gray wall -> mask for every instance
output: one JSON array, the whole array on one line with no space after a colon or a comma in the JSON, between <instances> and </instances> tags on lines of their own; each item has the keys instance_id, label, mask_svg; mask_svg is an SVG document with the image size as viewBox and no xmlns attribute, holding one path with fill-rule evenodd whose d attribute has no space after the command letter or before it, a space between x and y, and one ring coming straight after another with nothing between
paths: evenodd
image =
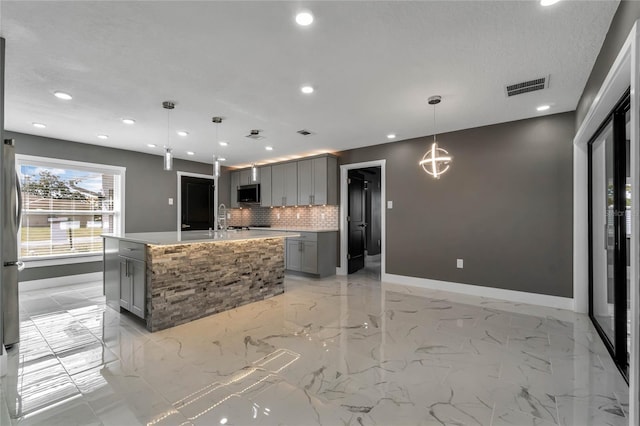
<instances>
[{"instance_id":1,"label":"gray wall","mask_svg":"<svg viewBox=\"0 0 640 426\"><path fill-rule=\"evenodd\" d=\"M640 1L622 0L614 16L610 27L585 87L576 109L576 129L579 128L586 114L612 65L627 37L635 21L640 18Z\"/></svg>"},{"instance_id":2,"label":"gray wall","mask_svg":"<svg viewBox=\"0 0 640 426\"><path fill-rule=\"evenodd\" d=\"M213 167L209 164L180 160L174 160L174 172L163 171L161 156L97 146L6 131L4 134L6 138L14 138L16 142L16 153L21 154L126 167L125 210L125 232L172 231L176 229L177 217L177 180L176 171L185 171L210 175ZM25 269L20 276L21 281L76 274L102 271L102 261L81 265L77 264ZM167 205L169 197L174 198L174 206Z\"/></svg>"},{"instance_id":3,"label":"gray wall","mask_svg":"<svg viewBox=\"0 0 640 426\"><path fill-rule=\"evenodd\" d=\"M418 161L428 149L433 138L426 137L345 151L339 154L341 165L386 158L386 199L393 201L393 210L387 210L386 249L386 273L566 297L572 297L572 139L574 135L575 114L571 112L438 135L438 141L455 157L451 169L440 180L435 180L418 167ZM456 258L464 258L464 269L456 269Z\"/></svg>"}]
</instances>

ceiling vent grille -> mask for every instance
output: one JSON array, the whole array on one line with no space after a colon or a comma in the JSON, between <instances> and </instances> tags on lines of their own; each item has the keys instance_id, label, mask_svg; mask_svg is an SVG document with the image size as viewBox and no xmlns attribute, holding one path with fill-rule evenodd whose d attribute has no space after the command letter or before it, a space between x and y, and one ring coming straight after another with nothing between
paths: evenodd
<instances>
[{"instance_id":1,"label":"ceiling vent grille","mask_svg":"<svg viewBox=\"0 0 640 426\"><path fill-rule=\"evenodd\" d=\"M305 136L309 136L314 134L314 133L308 130L304 129L297 131L297 133L302 135Z\"/></svg>"},{"instance_id":2,"label":"ceiling vent grille","mask_svg":"<svg viewBox=\"0 0 640 426\"><path fill-rule=\"evenodd\" d=\"M509 97L531 92L541 90L548 88L549 82L549 76L539 78L519 83L508 85L505 88L506 95Z\"/></svg>"},{"instance_id":3,"label":"ceiling vent grille","mask_svg":"<svg viewBox=\"0 0 640 426\"><path fill-rule=\"evenodd\" d=\"M264 139L265 137L260 135L260 130L254 129L252 130L251 130L249 135L246 135L246 137L251 139L258 140Z\"/></svg>"}]
</instances>

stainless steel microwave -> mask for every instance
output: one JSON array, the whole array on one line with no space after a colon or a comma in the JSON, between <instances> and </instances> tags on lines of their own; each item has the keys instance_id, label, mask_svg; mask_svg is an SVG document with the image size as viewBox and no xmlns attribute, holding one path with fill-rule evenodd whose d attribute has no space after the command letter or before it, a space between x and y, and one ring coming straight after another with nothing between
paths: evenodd
<instances>
[{"instance_id":1,"label":"stainless steel microwave","mask_svg":"<svg viewBox=\"0 0 640 426\"><path fill-rule=\"evenodd\" d=\"M237 199L238 203L256 204L261 202L260 193L260 184L253 184L249 185L242 185L238 187L237 192Z\"/></svg>"}]
</instances>

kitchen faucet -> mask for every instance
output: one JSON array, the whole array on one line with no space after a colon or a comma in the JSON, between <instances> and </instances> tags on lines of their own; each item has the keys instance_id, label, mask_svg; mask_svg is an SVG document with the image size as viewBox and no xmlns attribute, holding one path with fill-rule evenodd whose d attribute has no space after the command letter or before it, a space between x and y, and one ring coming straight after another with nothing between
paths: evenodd
<instances>
[{"instance_id":1,"label":"kitchen faucet","mask_svg":"<svg viewBox=\"0 0 640 426\"><path fill-rule=\"evenodd\" d=\"M225 205L221 203L218 208L218 215L217 219L218 223L218 228L223 230L224 231L228 230L227 229L227 209Z\"/></svg>"}]
</instances>

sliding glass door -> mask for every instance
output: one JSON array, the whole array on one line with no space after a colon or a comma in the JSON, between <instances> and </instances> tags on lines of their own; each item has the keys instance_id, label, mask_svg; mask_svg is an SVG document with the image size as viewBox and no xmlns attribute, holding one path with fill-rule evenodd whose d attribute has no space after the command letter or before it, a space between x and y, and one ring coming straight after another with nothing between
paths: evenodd
<instances>
[{"instance_id":1,"label":"sliding glass door","mask_svg":"<svg viewBox=\"0 0 640 426\"><path fill-rule=\"evenodd\" d=\"M615 362L626 376L628 365L628 353L629 265L630 213L631 195L629 157L629 97L628 92L620 102L590 142L589 159L590 188L589 207L590 234L590 316L596 328L605 342Z\"/></svg>"}]
</instances>

